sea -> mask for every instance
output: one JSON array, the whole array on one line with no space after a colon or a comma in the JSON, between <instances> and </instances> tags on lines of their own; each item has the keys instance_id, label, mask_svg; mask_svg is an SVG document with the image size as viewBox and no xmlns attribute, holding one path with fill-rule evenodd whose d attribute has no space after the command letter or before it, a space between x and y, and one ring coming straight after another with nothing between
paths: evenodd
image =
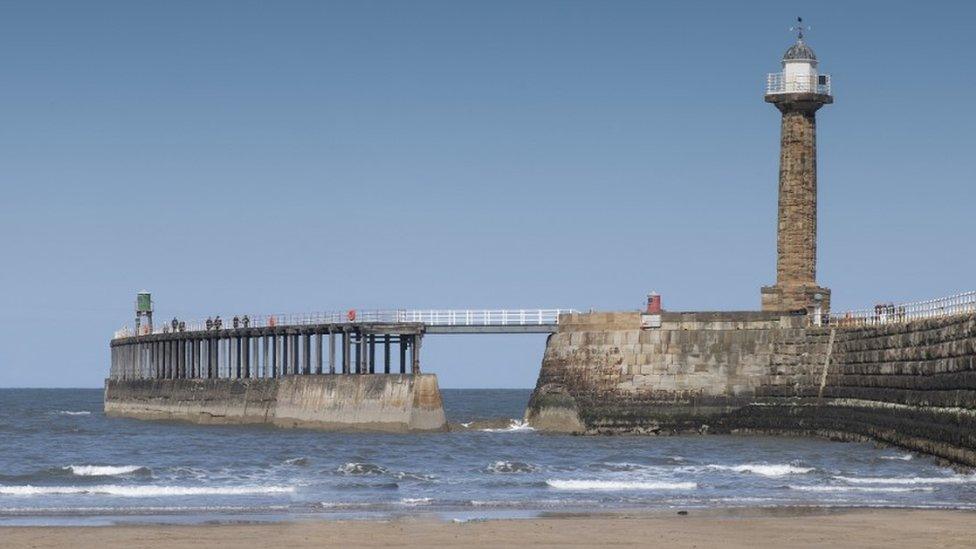
<instances>
[{"instance_id":1,"label":"sea","mask_svg":"<svg viewBox=\"0 0 976 549\"><path fill-rule=\"evenodd\" d=\"M942 466L933 458L868 443L845 443L809 438L734 436L591 436L549 435L535 432L521 421L530 390L443 390L443 397L452 432L428 434L333 433L259 426L212 426L108 418L102 412L102 390L1 389L0 394L0 525L96 525L130 523L256 522L313 519L381 519L429 513L453 521L536 516L557 513L645 510L668 512L693 509L882 507L958 509L976 509L976 475Z\"/></svg>"}]
</instances>

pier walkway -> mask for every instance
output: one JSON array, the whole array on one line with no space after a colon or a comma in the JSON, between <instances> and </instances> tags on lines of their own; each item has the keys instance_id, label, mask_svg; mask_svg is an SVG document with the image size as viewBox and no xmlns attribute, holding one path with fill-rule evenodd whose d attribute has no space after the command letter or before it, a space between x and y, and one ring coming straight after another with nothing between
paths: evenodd
<instances>
[{"instance_id":1,"label":"pier walkway","mask_svg":"<svg viewBox=\"0 0 976 549\"><path fill-rule=\"evenodd\" d=\"M161 325L146 324L117 331L111 343L111 379L234 379L273 378L289 375L333 374L420 373L420 345L425 334L553 333L557 328L560 315L577 312L571 309L529 309L501 310L427 310L349 311L292 315L239 315L227 320L218 316L202 321L173 320ZM394 365L394 346L398 356ZM378 360L378 346L382 354Z\"/></svg>"}]
</instances>

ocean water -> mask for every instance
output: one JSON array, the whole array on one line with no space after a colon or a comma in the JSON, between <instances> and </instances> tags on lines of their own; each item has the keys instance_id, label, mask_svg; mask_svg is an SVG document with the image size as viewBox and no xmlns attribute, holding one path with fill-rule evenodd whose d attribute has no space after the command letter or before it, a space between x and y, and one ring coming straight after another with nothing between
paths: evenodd
<instances>
[{"instance_id":1,"label":"ocean water","mask_svg":"<svg viewBox=\"0 0 976 549\"><path fill-rule=\"evenodd\" d=\"M459 519L533 515L545 512L721 507L848 506L976 509L976 476L940 466L931 458L864 443L838 443L815 439L734 436L630 437L582 437L539 434L519 423L529 390L444 390L445 407L450 421L469 426L461 432L411 435L330 433L251 426L205 426L108 418L103 415L100 390L0 390L0 524L102 524L106 523L298 520L305 518L380 518L404 514L429 513Z\"/></svg>"}]
</instances>

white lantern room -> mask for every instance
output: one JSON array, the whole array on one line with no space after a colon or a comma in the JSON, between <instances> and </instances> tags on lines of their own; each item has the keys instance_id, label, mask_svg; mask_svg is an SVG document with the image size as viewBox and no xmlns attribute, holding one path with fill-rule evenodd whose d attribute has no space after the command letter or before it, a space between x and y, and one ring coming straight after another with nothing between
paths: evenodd
<instances>
[{"instance_id":1,"label":"white lantern room","mask_svg":"<svg viewBox=\"0 0 976 549\"><path fill-rule=\"evenodd\" d=\"M768 74L766 94L801 93L812 93L830 95L830 75L818 74L818 60L812 49L805 43L802 27L798 27L798 33L796 42L788 48L782 59L782 72Z\"/></svg>"}]
</instances>

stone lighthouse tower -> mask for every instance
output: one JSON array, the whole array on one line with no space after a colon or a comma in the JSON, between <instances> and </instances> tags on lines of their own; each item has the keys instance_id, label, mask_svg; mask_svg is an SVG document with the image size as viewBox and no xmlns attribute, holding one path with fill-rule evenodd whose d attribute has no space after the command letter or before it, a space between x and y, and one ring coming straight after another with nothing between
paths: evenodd
<instances>
[{"instance_id":1,"label":"stone lighthouse tower","mask_svg":"<svg viewBox=\"0 0 976 549\"><path fill-rule=\"evenodd\" d=\"M830 290L817 285L816 277L817 213L816 113L822 106L833 102L829 75L818 73L818 61L813 51L804 41L802 19L798 19L796 42L784 53L781 72L768 74L765 101L776 106L782 115L781 128L777 240L777 272L775 285L761 288L763 311L807 311L819 323L820 314L829 311Z\"/></svg>"}]
</instances>

